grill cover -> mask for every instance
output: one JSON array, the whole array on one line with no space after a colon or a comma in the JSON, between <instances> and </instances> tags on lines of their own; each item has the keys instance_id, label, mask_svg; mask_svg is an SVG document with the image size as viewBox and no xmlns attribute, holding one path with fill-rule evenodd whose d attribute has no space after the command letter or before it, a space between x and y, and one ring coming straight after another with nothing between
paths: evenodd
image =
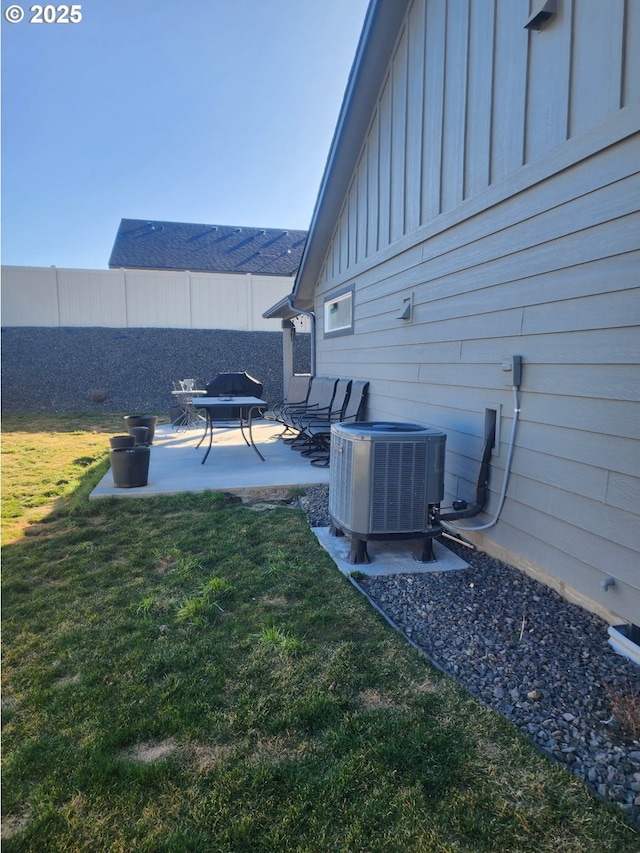
<instances>
[{"instance_id":1,"label":"grill cover","mask_svg":"<svg viewBox=\"0 0 640 853\"><path fill-rule=\"evenodd\" d=\"M261 398L263 390L263 384L245 372L219 373L205 385L206 395L220 397L249 396ZM235 406L231 404L227 407L221 407L215 410L215 420L236 420L242 417L246 418L248 414L247 407Z\"/></svg>"}]
</instances>

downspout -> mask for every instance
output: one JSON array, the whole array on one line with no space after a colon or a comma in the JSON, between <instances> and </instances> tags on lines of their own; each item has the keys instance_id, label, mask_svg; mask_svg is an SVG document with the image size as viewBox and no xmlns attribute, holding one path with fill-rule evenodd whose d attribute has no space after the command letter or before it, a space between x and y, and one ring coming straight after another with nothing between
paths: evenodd
<instances>
[{"instance_id":1,"label":"downspout","mask_svg":"<svg viewBox=\"0 0 640 853\"><path fill-rule=\"evenodd\" d=\"M294 305L293 294L288 294L288 303L291 310L299 314L309 317L311 322L311 335L310 358L310 373L313 378L316 374L316 317L314 312L298 308Z\"/></svg>"}]
</instances>

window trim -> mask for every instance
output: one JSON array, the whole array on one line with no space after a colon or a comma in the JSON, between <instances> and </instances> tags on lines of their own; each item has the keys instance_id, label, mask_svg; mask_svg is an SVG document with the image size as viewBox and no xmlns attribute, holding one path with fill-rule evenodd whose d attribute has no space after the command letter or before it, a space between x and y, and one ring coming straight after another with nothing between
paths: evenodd
<instances>
[{"instance_id":1,"label":"window trim","mask_svg":"<svg viewBox=\"0 0 640 853\"><path fill-rule=\"evenodd\" d=\"M325 338L341 336L353 334L354 330L354 306L355 282L348 286L334 292L325 298L323 303L324 333ZM350 320L348 324L334 329L329 329L329 319L330 305L345 301L348 296L350 299Z\"/></svg>"}]
</instances>

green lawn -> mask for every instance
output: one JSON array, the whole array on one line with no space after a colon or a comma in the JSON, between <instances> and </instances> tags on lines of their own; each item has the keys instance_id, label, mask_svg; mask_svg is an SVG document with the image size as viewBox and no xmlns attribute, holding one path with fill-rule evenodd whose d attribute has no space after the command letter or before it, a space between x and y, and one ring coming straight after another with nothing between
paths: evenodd
<instances>
[{"instance_id":1,"label":"green lawn","mask_svg":"<svg viewBox=\"0 0 640 853\"><path fill-rule=\"evenodd\" d=\"M594 799L574 777L547 762L511 725L479 704L410 648L367 604L317 543L301 511L284 507L259 511L212 493L171 498L86 500L106 466L107 433L122 432L120 417L4 417L3 490L7 513L3 554L3 851L152 851L246 853L405 851L594 851L639 851L640 839L615 810Z\"/></svg>"}]
</instances>

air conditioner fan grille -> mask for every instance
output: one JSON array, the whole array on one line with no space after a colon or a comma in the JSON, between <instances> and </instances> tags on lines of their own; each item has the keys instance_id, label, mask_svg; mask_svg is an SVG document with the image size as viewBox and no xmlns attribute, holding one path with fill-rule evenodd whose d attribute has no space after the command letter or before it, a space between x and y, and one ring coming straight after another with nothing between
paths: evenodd
<instances>
[{"instance_id":1,"label":"air conditioner fan grille","mask_svg":"<svg viewBox=\"0 0 640 853\"><path fill-rule=\"evenodd\" d=\"M353 453L354 445L353 441L340 435L332 434L331 458L332 476L331 482L332 486L329 493L329 511L332 516L343 521L352 518L353 511L352 500Z\"/></svg>"},{"instance_id":2,"label":"air conditioner fan grille","mask_svg":"<svg viewBox=\"0 0 640 853\"><path fill-rule=\"evenodd\" d=\"M427 444L423 442L389 442L375 444L373 452L372 492L370 532L377 533L392 530L398 532L410 532L423 529L428 509L426 499L426 478Z\"/></svg>"}]
</instances>

